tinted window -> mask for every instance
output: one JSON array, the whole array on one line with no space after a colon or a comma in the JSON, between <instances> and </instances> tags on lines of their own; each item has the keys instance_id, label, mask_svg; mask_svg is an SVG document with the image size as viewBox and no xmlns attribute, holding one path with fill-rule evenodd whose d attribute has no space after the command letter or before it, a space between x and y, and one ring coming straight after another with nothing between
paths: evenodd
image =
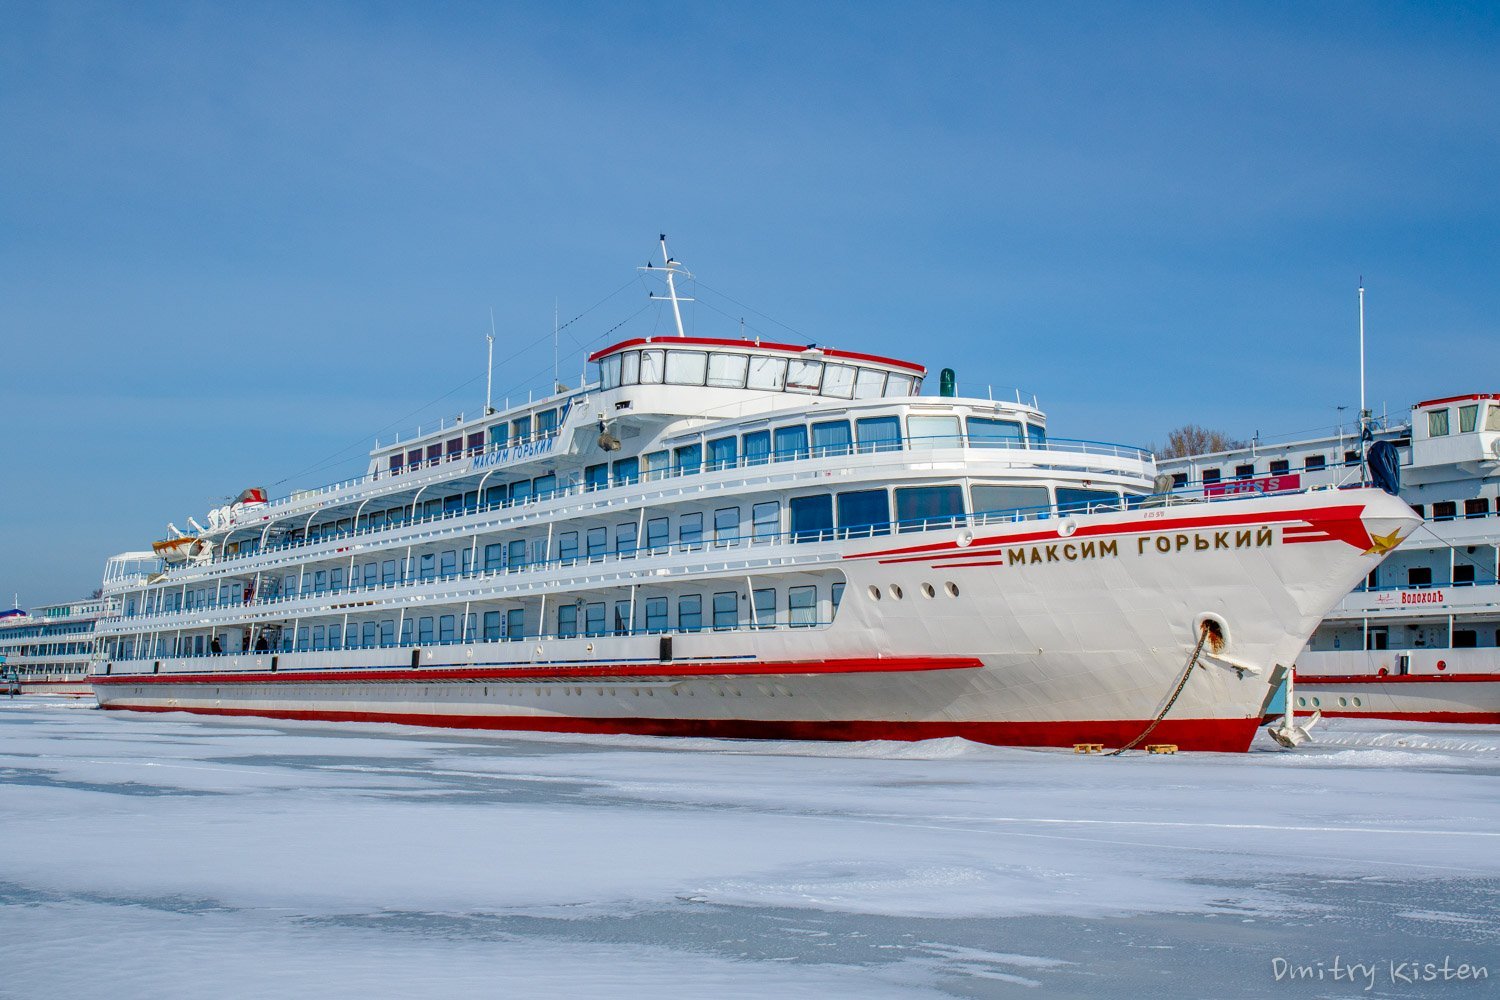
<instances>
[{"instance_id":1,"label":"tinted window","mask_svg":"<svg viewBox=\"0 0 1500 1000\"><path fill-rule=\"evenodd\" d=\"M1044 515L1050 504L1047 488L1042 486L976 485L971 486L974 513L979 514L1013 514L1019 512L1027 516Z\"/></svg>"},{"instance_id":2,"label":"tinted window","mask_svg":"<svg viewBox=\"0 0 1500 1000\"><path fill-rule=\"evenodd\" d=\"M963 514L962 488L955 486L914 487L898 488L896 492L897 517L901 530L915 530L921 528L955 524Z\"/></svg>"},{"instance_id":3,"label":"tinted window","mask_svg":"<svg viewBox=\"0 0 1500 1000\"><path fill-rule=\"evenodd\" d=\"M858 537L889 533L890 527L889 499L884 489L842 492L837 497L838 523L842 535Z\"/></svg>"},{"instance_id":4,"label":"tinted window","mask_svg":"<svg viewBox=\"0 0 1500 1000\"><path fill-rule=\"evenodd\" d=\"M788 503L791 533L794 541L800 542L824 540L833 538L833 508L832 497L826 493L812 496L792 498Z\"/></svg>"}]
</instances>

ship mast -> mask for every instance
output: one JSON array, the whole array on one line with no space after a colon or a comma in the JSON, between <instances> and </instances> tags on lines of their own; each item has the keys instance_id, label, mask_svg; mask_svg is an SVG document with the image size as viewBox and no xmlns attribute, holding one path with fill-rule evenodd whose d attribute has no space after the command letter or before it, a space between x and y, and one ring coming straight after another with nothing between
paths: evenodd
<instances>
[{"instance_id":1,"label":"ship mast","mask_svg":"<svg viewBox=\"0 0 1500 1000\"><path fill-rule=\"evenodd\" d=\"M671 301L678 338L686 337L680 307L680 302L693 302L692 298L679 296L676 290L675 283L676 276L680 274L690 280L694 277L688 270L670 256L667 250L665 234L660 234L659 239L664 264L661 268L649 263L639 270L654 272L664 272L668 293L667 298ZM648 297L655 299L656 295L652 291Z\"/></svg>"}]
</instances>

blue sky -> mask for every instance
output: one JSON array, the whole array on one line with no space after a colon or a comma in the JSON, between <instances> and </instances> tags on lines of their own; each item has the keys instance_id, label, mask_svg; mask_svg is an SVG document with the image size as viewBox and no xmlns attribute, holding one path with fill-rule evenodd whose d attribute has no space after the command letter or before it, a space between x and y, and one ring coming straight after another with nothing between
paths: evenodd
<instances>
[{"instance_id":1,"label":"blue sky","mask_svg":"<svg viewBox=\"0 0 1500 1000\"><path fill-rule=\"evenodd\" d=\"M661 232L701 280L692 332L735 336L740 315L761 333L956 367L962 388L1018 386L1040 397L1055 435L1151 443L1186 421L1268 439L1328 428L1357 397L1355 285L1368 285L1369 395L1375 409L1463 391L1500 391L1500 7L1485 5L770 4L766 5L410 4L111 5L6 3L0 17L0 334L9 459L0 478L0 593L31 605L88 593L109 553L139 547L248 484L313 485L360 473L373 436L481 407L488 310L497 317L497 396L520 396L549 382L554 301L565 320L606 299L562 334L564 380L575 381L584 349L657 323L633 277Z\"/></svg>"}]
</instances>

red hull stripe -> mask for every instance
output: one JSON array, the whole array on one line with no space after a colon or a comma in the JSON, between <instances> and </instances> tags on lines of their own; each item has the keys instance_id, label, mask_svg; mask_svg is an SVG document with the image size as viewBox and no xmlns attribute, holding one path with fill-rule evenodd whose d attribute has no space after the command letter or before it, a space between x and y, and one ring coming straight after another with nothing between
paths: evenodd
<instances>
[{"instance_id":1,"label":"red hull stripe","mask_svg":"<svg viewBox=\"0 0 1500 1000\"><path fill-rule=\"evenodd\" d=\"M1306 677L1296 674L1294 680L1297 686L1314 687L1349 684L1396 684L1437 682L1442 683L1500 683L1500 673L1479 674L1365 675L1322 675Z\"/></svg>"},{"instance_id":2,"label":"red hull stripe","mask_svg":"<svg viewBox=\"0 0 1500 1000\"><path fill-rule=\"evenodd\" d=\"M994 745L1068 747L1085 741L1115 748L1137 737L1150 720L1116 720L1048 722L959 722L707 720L641 718L580 718L549 716L500 716L259 709L208 707L201 708L107 704L102 707L112 709L337 722L379 722L442 728L751 739L843 741L891 740L904 741L956 737ZM1151 742L1174 744L1187 751L1246 752L1260 723L1260 719L1164 719L1151 734Z\"/></svg>"},{"instance_id":3,"label":"red hull stripe","mask_svg":"<svg viewBox=\"0 0 1500 1000\"><path fill-rule=\"evenodd\" d=\"M1500 712L1332 712L1324 710L1321 715L1332 718L1369 718L1398 721L1493 725L1500 724Z\"/></svg>"},{"instance_id":4,"label":"red hull stripe","mask_svg":"<svg viewBox=\"0 0 1500 1000\"><path fill-rule=\"evenodd\" d=\"M662 348L675 348L685 346L722 346L742 349L767 350L796 353L807 351L809 345L795 345L763 341L757 342L711 338L661 336L653 338L637 338L621 342L592 353L588 359L592 363L618 351L650 344ZM920 364L876 355L826 348L817 348L821 356L829 358L867 361L899 368L919 374L925 374L927 369Z\"/></svg>"},{"instance_id":5,"label":"red hull stripe","mask_svg":"<svg viewBox=\"0 0 1500 1000\"><path fill-rule=\"evenodd\" d=\"M330 683L465 681L498 681L710 677L719 676L878 673L981 668L983 662L973 657L894 657L770 662L745 661L690 663L603 664L576 666L478 666L471 668L438 668L309 670L145 674L96 675L91 679L94 686L186 683L197 684L296 683Z\"/></svg>"},{"instance_id":6,"label":"red hull stripe","mask_svg":"<svg viewBox=\"0 0 1500 1000\"><path fill-rule=\"evenodd\" d=\"M849 559L878 559L883 563L900 563L939 559L977 559L993 553L982 551L986 548L1043 541L1063 543L1082 539L1131 534L1172 532L1193 529L1216 528L1304 521L1321 531L1355 545L1359 535L1369 544L1369 537L1360 519L1365 505L1344 505L1319 509L1229 514L1081 526L1070 536L1060 536L1056 528L981 538L962 548L952 541L845 556Z\"/></svg>"}]
</instances>

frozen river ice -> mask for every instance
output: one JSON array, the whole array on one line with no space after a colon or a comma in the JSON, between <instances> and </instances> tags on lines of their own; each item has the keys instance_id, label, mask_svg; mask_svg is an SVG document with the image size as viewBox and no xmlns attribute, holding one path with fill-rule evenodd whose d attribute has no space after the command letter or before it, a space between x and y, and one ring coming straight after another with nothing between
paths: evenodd
<instances>
[{"instance_id":1,"label":"frozen river ice","mask_svg":"<svg viewBox=\"0 0 1500 1000\"><path fill-rule=\"evenodd\" d=\"M1102 758L941 742L829 744L472 734L378 726L352 727L99 712L79 700L28 698L0 702L0 997L767 997L1462 997L1500 994L1500 728L1325 722L1315 744L1292 754L1261 745L1250 755ZM1487 968L1487 980L1455 979L1460 963Z\"/></svg>"}]
</instances>

